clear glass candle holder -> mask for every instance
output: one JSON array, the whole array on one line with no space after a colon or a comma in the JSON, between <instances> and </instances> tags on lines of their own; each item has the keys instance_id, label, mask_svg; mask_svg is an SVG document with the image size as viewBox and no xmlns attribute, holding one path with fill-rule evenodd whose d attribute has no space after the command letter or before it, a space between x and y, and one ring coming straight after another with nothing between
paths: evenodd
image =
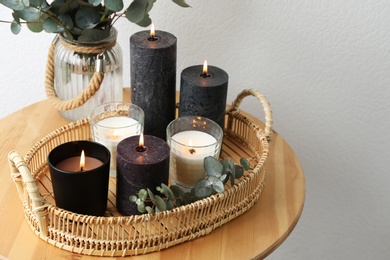
<instances>
[{"instance_id":1,"label":"clear glass candle holder","mask_svg":"<svg viewBox=\"0 0 390 260\"><path fill-rule=\"evenodd\" d=\"M211 156L218 158L220 153L223 136L223 130L218 124L211 120L203 117L193 116L185 116L174 120L167 126L167 142L170 147L170 169L169 174L171 183L179 186L185 190L190 190L201 179L205 178L205 173L203 165L204 157Z\"/></svg>"},{"instance_id":2,"label":"clear glass candle holder","mask_svg":"<svg viewBox=\"0 0 390 260\"><path fill-rule=\"evenodd\" d=\"M102 144L108 148L111 154L110 175L112 177L116 177L116 151L118 143L125 138L136 135L140 135L143 130L144 122L144 113L142 109L136 105L128 103L116 102L107 103L94 108L90 115L92 138L95 142Z\"/></svg>"}]
</instances>

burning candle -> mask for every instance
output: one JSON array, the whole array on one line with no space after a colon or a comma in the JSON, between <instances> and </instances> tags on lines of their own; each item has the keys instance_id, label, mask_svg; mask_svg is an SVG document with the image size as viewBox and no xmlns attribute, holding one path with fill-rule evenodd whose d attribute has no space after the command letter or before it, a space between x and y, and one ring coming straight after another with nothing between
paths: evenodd
<instances>
[{"instance_id":1,"label":"burning candle","mask_svg":"<svg viewBox=\"0 0 390 260\"><path fill-rule=\"evenodd\" d=\"M148 135L153 135L165 140L166 136L165 131L168 124L175 119L176 93L176 52L177 40L175 36L167 32L155 30L153 24L150 32L144 31L133 34L130 38L131 83L131 99L133 103L141 107L145 113L145 118L144 133Z\"/></svg>"},{"instance_id":2,"label":"burning candle","mask_svg":"<svg viewBox=\"0 0 390 260\"><path fill-rule=\"evenodd\" d=\"M217 67L208 65L206 60L203 65L192 66L183 70L181 74L179 117L184 116L200 116L208 118L216 122L224 130L224 124L226 105L228 82L228 74L223 70Z\"/></svg>"},{"instance_id":3,"label":"burning candle","mask_svg":"<svg viewBox=\"0 0 390 260\"><path fill-rule=\"evenodd\" d=\"M109 150L102 145L94 142L86 141L76 141L62 144L54 148L48 155L48 163L52 182L55 201L57 207L77 213L82 214L99 216L104 215L107 205L108 189L110 154Z\"/></svg>"},{"instance_id":4,"label":"burning candle","mask_svg":"<svg viewBox=\"0 0 390 260\"><path fill-rule=\"evenodd\" d=\"M116 149L119 142L127 137L141 134L143 128L144 114L143 110L134 104L126 103L121 103L110 103L101 105L95 108L90 115L90 118L93 140L106 146L111 152L110 176L116 177Z\"/></svg>"},{"instance_id":5,"label":"burning candle","mask_svg":"<svg viewBox=\"0 0 390 260\"><path fill-rule=\"evenodd\" d=\"M172 183L180 186L186 190L190 190L196 183L196 182L205 177L203 162L204 158L208 156L212 156L218 158L220 152L223 132L220 126L214 122L206 118L189 116L181 117L171 122L167 129L167 141L171 149L170 152L170 179Z\"/></svg>"},{"instance_id":6,"label":"burning candle","mask_svg":"<svg viewBox=\"0 0 390 260\"><path fill-rule=\"evenodd\" d=\"M118 211L124 215L133 215L140 214L137 209L137 205L129 201L129 196L138 194L139 190L148 188L156 194L156 186L160 186L161 183L168 184L169 164L169 147L165 141L160 138L153 136L140 134L140 136L133 136L125 139L120 142L117 147L117 179L116 206Z\"/></svg>"}]
</instances>

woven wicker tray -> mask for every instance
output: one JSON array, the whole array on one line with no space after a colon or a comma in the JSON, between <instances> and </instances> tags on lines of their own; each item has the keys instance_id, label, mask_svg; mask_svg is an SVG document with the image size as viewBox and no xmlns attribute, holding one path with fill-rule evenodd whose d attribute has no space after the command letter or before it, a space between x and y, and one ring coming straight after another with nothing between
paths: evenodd
<instances>
[{"instance_id":1,"label":"woven wicker tray","mask_svg":"<svg viewBox=\"0 0 390 260\"><path fill-rule=\"evenodd\" d=\"M11 173L23 205L26 220L35 234L46 242L62 249L81 254L104 256L126 256L142 254L158 251L205 235L247 211L255 204L261 194L265 178L265 172L264 168L269 152L269 143L272 131L272 114L267 100L259 91L252 89L246 89L240 93L226 113L226 124L221 158L233 158L236 162L242 157L250 159L252 169L237 181L233 187L228 185L223 193L217 194L191 204L154 214L146 214L134 216L120 216L115 207L115 179L111 177L109 186L108 207L105 217L100 217L81 215L56 207L53 195L51 182L47 164L47 156L52 149L62 143L74 140L91 140L91 133L88 119L81 120L62 127L54 131L45 137L30 149L29 153L23 159L15 150L9 153L9 158ZM252 122L238 110L242 100L248 96L255 96L260 102L265 113L265 126L264 130Z\"/></svg>"}]
</instances>

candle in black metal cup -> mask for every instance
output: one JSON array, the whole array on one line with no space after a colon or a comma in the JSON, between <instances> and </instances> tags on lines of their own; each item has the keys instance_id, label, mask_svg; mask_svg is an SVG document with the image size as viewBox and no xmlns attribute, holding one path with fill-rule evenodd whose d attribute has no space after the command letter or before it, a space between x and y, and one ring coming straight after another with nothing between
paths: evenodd
<instances>
[{"instance_id":1,"label":"candle in black metal cup","mask_svg":"<svg viewBox=\"0 0 390 260\"><path fill-rule=\"evenodd\" d=\"M54 148L48 155L48 162L56 206L76 213L88 215L101 216L105 213L107 206L110 157L110 151L103 145L89 141L75 141L62 144ZM78 167L76 164L80 161L82 151L85 151L85 164Z\"/></svg>"}]
</instances>

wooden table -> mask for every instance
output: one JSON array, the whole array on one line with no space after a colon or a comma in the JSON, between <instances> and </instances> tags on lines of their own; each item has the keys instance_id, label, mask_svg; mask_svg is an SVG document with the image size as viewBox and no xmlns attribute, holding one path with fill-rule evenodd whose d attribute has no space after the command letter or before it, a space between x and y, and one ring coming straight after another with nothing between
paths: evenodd
<instances>
[{"instance_id":1,"label":"wooden table","mask_svg":"<svg viewBox=\"0 0 390 260\"><path fill-rule=\"evenodd\" d=\"M305 197L305 178L300 164L294 152L281 136L274 132L272 143L270 143L270 154L266 166L267 173L264 190L258 202L247 212L205 236L158 252L132 257L136 259L262 259L274 251L289 236L299 219L303 208ZM50 245L39 238L32 232L25 221L21 201L18 196L16 188L11 178L7 160L8 153L12 150L18 151L21 155L25 155L34 144L52 131L68 123L65 119L61 118L55 109L46 100L29 106L14 113L0 121L0 140L2 140L0 154L0 259L57 259L103 259L99 257L92 257L72 253ZM129 99L129 90L125 88L125 97ZM259 119L251 118L259 123ZM118 259L105 257L105 259Z\"/></svg>"}]
</instances>

